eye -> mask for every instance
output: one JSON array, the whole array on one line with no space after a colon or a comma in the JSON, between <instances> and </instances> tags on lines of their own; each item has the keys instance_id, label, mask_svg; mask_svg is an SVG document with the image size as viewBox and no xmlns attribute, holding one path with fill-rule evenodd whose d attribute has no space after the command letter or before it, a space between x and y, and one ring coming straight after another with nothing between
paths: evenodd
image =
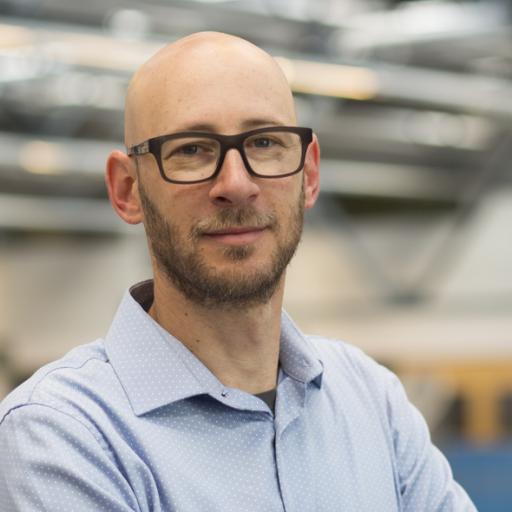
<instances>
[{"instance_id":1,"label":"eye","mask_svg":"<svg viewBox=\"0 0 512 512\"><path fill-rule=\"evenodd\" d=\"M200 149L199 145L195 144L188 144L190 145L185 145L178 148L175 152L175 153L179 154L188 155L195 155L199 153Z\"/></svg>"},{"instance_id":2,"label":"eye","mask_svg":"<svg viewBox=\"0 0 512 512\"><path fill-rule=\"evenodd\" d=\"M276 142L267 137L257 137L259 138L255 138L252 142L253 146L257 148L267 148L272 147L275 143Z\"/></svg>"},{"instance_id":3,"label":"eye","mask_svg":"<svg viewBox=\"0 0 512 512\"><path fill-rule=\"evenodd\" d=\"M216 145L208 141L199 141L180 145L174 148L169 148L169 153L168 158L176 158L183 157L181 158L192 157L209 157L216 154Z\"/></svg>"}]
</instances>

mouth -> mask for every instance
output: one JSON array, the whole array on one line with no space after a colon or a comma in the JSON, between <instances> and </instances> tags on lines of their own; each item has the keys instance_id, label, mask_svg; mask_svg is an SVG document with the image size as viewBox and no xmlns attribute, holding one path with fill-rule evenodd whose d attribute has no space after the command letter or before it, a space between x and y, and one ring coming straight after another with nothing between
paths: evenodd
<instances>
[{"instance_id":1,"label":"mouth","mask_svg":"<svg viewBox=\"0 0 512 512\"><path fill-rule=\"evenodd\" d=\"M227 228L206 232L202 235L208 239L226 245L246 245L254 242L261 237L267 228L265 227L258 227L248 226L246 227L237 227Z\"/></svg>"}]
</instances>

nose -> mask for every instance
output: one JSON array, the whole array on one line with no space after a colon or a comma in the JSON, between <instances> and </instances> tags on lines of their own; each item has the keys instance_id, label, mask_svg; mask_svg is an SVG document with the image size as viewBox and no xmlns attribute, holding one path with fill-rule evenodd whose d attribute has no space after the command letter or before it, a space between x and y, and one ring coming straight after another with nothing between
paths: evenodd
<instances>
[{"instance_id":1,"label":"nose","mask_svg":"<svg viewBox=\"0 0 512 512\"><path fill-rule=\"evenodd\" d=\"M226 152L220 172L216 177L210 190L210 199L216 204L220 206L238 206L253 202L259 195L260 191L260 187L253 179L247 170L240 154L236 149L231 149Z\"/></svg>"}]
</instances>

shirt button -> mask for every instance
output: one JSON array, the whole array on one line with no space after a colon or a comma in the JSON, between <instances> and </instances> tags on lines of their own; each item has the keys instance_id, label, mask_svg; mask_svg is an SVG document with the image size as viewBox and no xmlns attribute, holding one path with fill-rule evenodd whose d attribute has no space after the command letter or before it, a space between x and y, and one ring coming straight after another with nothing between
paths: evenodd
<instances>
[{"instance_id":1,"label":"shirt button","mask_svg":"<svg viewBox=\"0 0 512 512\"><path fill-rule=\"evenodd\" d=\"M228 390L225 389L221 391L221 396L223 397L227 397L229 395Z\"/></svg>"}]
</instances>

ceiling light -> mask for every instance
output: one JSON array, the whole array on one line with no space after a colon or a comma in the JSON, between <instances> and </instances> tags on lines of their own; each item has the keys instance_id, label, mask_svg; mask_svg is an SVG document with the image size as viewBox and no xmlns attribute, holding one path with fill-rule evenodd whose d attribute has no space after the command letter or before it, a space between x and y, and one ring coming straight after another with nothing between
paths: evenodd
<instances>
[{"instance_id":1,"label":"ceiling light","mask_svg":"<svg viewBox=\"0 0 512 512\"><path fill-rule=\"evenodd\" d=\"M292 59L277 57L276 60L281 67L289 82L293 92L329 96L357 100L368 100L374 98L378 91L378 79L375 73L368 69L359 67Z\"/></svg>"}]
</instances>

